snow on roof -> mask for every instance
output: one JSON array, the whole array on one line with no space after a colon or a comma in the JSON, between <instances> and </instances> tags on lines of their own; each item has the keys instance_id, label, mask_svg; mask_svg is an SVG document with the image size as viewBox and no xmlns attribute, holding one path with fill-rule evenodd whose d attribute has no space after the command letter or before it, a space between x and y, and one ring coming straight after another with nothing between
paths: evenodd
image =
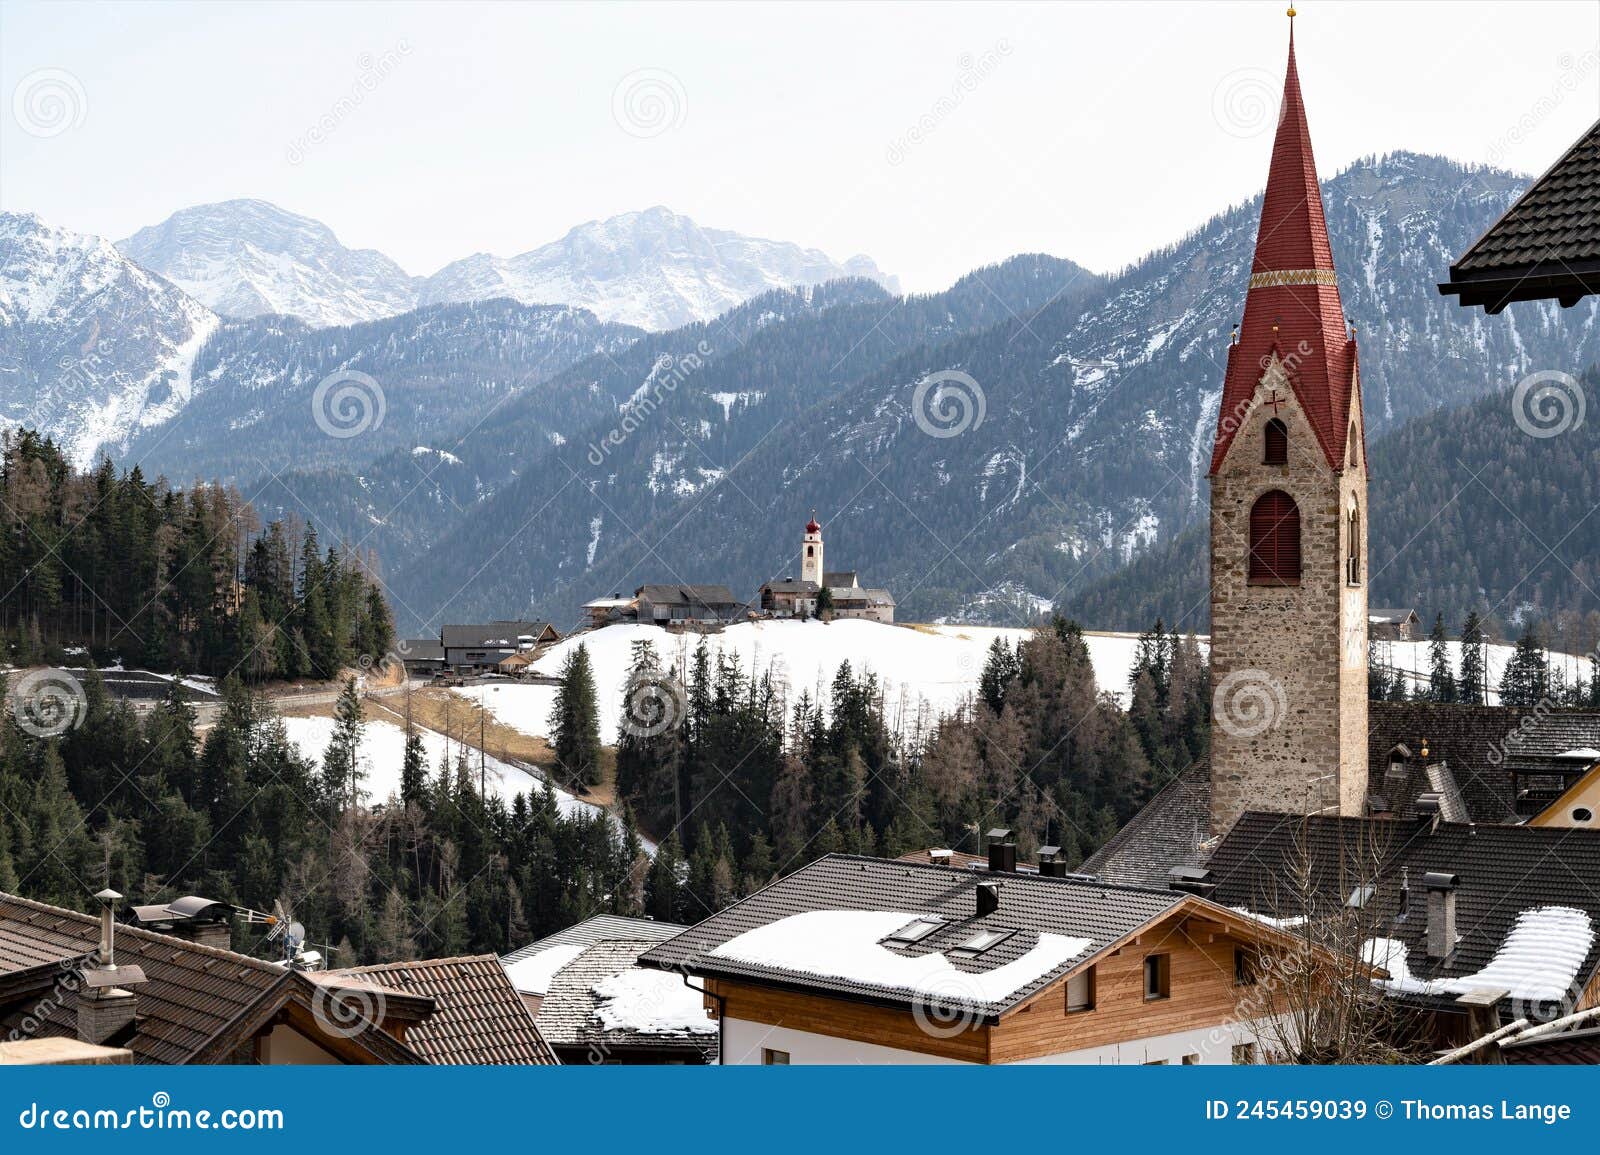
<instances>
[{"instance_id":1,"label":"snow on roof","mask_svg":"<svg viewBox=\"0 0 1600 1155\"><path fill-rule=\"evenodd\" d=\"M580 942L558 944L506 967L506 973L512 984L519 993L542 995L548 991L550 983L558 972L586 949L589 944Z\"/></svg>"},{"instance_id":2,"label":"snow on roof","mask_svg":"<svg viewBox=\"0 0 1600 1155\"><path fill-rule=\"evenodd\" d=\"M879 941L908 924L929 915L897 911L821 910L792 915L743 933L710 950L711 956L805 974L854 982L890 990L935 993L942 999L982 1003L1000 1002L1086 951L1091 940L1041 932L1036 945L1017 959L986 972L972 973L957 969L943 952L908 957L885 948Z\"/></svg>"},{"instance_id":3,"label":"snow on roof","mask_svg":"<svg viewBox=\"0 0 1600 1155\"><path fill-rule=\"evenodd\" d=\"M716 1034L718 1025L707 1018L702 995L684 984L680 972L633 967L603 979L590 989L600 1000L595 1012L604 1030L626 1030L649 1034Z\"/></svg>"},{"instance_id":4,"label":"snow on roof","mask_svg":"<svg viewBox=\"0 0 1600 1155\"><path fill-rule=\"evenodd\" d=\"M1372 938L1362 945L1363 959L1387 970L1391 977L1378 985L1397 993L1426 995L1463 994L1479 991L1507 990L1511 999L1530 1001L1553 1001L1566 998L1594 941L1594 928L1588 913L1574 908L1553 906L1524 910L1488 965L1475 974L1426 980L1413 976L1408 969L1406 944L1391 938Z\"/></svg>"},{"instance_id":5,"label":"snow on roof","mask_svg":"<svg viewBox=\"0 0 1600 1155\"><path fill-rule=\"evenodd\" d=\"M1589 761L1600 760L1600 750L1588 747L1581 747L1565 751L1557 755L1558 759L1584 760Z\"/></svg>"},{"instance_id":6,"label":"snow on roof","mask_svg":"<svg viewBox=\"0 0 1600 1155\"><path fill-rule=\"evenodd\" d=\"M1302 915L1283 918L1279 918L1255 912L1243 906L1230 907L1230 909L1265 925L1281 929L1288 929L1302 926L1307 922L1306 917Z\"/></svg>"}]
</instances>

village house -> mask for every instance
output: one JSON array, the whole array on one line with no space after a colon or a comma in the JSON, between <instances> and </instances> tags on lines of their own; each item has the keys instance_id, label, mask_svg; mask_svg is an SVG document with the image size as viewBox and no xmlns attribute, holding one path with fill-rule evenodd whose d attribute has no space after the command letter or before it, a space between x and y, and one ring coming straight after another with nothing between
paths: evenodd
<instances>
[{"instance_id":1,"label":"village house","mask_svg":"<svg viewBox=\"0 0 1600 1155\"><path fill-rule=\"evenodd\" d=\"M1369 636L1372 640L1391 641L1414 641L1421 633L1419 617L1414 609L1384 608L1370 608L1368 616Z\"/></svg>"},{"instance_id":2,"label":"village house","mask_svg":"<svg viewBox=\"0 0 1600 1155\"><path fill-rule=\"evenodd\" d=\"M686 928L650 919L604 914L596 915L506 954L500 960L512 984L532 1013L536 1016L554 975L590 945L610 940L665 941Z\"/></svg>"},{"instance_id":3,"label":"village house","mask_svg":"<svg viewBox=\"0 0 1600 1155\"><path fill-rule=\"evenodd\" d=\"M747 614L747 606L736 599L727 586L714 584L649 584L638 587L634 596L637 620L641 623L668 626L718 626L743 619Z\"/></svg>"},{"instance_id":4,"label":"village house","mask_svg":"<svg viewBox=\"0 0 1600 1155\"><path fill-rule=\"evenodd\" d=\"M898 1063L1221 1064L1256 1062L1273 1040L1247 1008L1261 952L1287 947L1292 938L1279 928L1182 890L1119 886L1068 874L1054 862L1033 875L1015 872L1015 844L999 831L985 872L829 854L642 955L642 964L686 974L703 987L706 1007L717 1016L722 1064Z\"/></svg>"},{"instance_id":5,"label":"village house","mask_svg":"<svg viewBox=\"0 0 1600 1155\"><path fill-rule=\"evenodd\" d=\"M446 625L442 627L440 640L444 653L444 667L463 673L475 673L493 670L501 661L518 653L540 651L559 640L559 634L550 623L537 621L496 621L484 624Z\"/></svg>"},{"instance_id":6,"label":"village house","mask_svg":"<svg viewBox=\"0 0 1600 1155\"><path fill-rule=\"evenodd\" d=\"M613 596L593 599L583 604L582 609L590 627L596 628L637 619L637 606L634 599L620 596Z\"/></svg>"},{"instance_id":7,"label":"village house","mask_svg":"<svg viewBox=\"0 0 1600 1155\"><path fill-rule=\"evenodd\" d=\"M392 1064L517 1062L550 1063L556 1061L494 959L446 959L429 962L431 980L360 971L314 972L264 961L217 946L220 904L191 896L164 907L137 907L136 921L164 927L162 933L116 922L113 905L120 896L104 891L100 918L0 893L0 1037L10 1041L68 1039L125 1052L138 1064Z\"/></svg>"}]
</instances>

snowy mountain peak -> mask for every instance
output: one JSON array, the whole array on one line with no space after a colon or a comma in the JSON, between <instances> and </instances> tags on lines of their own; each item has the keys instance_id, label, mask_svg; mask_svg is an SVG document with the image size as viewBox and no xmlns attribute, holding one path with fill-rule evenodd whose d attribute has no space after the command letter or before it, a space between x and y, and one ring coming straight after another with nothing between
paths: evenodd
<instances>
[{"instance_id":1,"label":"snowy mountain peak","mask_svg":"<svg viewBox=\"0 0 1600 1155\"><path fill-rule=\"evenodd\" d=\"M220 322L212 312L167 282L129 261L106 239L50 226L35 215L0 212L0 426L29 425L55 437L78 466L87 467L101 447L121 445L139 428L168 421L190 398L193 357Z\"/></svg>"},{"instance_id":2,"label":"snowy mountain peak","mask_svg":"<svg viewBox=\"0 0 1600 1155\"><path fill-rule=\"evenodd\" d=\"M421 295L421 304L509 296L526 303L560 302L584 306L602 318L660 331L707 319L771 289L814 284L849 276L869 278L898 293L898 283L863 255L841 264L815 249L704 227L662 205L577 225L555 242L507 259L482 253L450 264L426 280Z\"/></svg>"},{"instance_id":3,"label":"snowy mountain peak","mask_svg":"<svg viewBox=\"0 0 1600 1155\"><path fill-rule=\"evenodd\" d=\"M119 248L139 264L162 275L217 312L241 319L268 313L290 314L316 326L345 325L392 315L414 308L418 282L381 252L345 248L326 225L258 199L240 199L186 208L120 242Z\"/></svg>"}]
</instances>

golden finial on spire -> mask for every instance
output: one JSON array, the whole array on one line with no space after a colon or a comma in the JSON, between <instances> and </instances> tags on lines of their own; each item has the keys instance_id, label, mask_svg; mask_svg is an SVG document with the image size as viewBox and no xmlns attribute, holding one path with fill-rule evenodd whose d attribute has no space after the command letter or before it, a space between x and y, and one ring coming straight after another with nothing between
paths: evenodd
<instances>
[{"instance_id":1,"label":"golden finial on spire","mask_svg":"<svg viewBox=\"0 0 1600 1155\"><path fill-rule=\"evenodd\" d=\"M1295 9L1292 5L1287 10L1287 16L1292 20L1297 14Z\"/></svg>"}]
</instances>

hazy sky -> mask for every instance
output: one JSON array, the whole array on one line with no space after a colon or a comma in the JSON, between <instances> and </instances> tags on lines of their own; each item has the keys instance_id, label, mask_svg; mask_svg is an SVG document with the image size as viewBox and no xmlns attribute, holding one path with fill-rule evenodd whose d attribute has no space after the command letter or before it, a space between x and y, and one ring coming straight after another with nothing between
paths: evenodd
<instances>
[{"instance_id":1,"label":"hazy sky","mask_svg":"<svg viewBox=\"0 0 1600 1155\"><path fill-rule=\"evenodd\" d=\"M579 222L662 203L705 224L817 246L838 259L864 251L913 289L937 289L973 267L1024 251L1045 251L1109 271L1178 236L1262 186L1288 36L1283 3L649 5L222 3L47 4L2 0L0 33L0 204L78 230L120 237L187 204L256 196L327 222L347 245L377 247L417 274L478 250L510 255L555 238ZM1369 153L1408 148L1537 173L1600 114L1600 3L1345 3L1305 0L1296 24L1300 70L1322 175Z\"/></svg>"}]
</instances>

